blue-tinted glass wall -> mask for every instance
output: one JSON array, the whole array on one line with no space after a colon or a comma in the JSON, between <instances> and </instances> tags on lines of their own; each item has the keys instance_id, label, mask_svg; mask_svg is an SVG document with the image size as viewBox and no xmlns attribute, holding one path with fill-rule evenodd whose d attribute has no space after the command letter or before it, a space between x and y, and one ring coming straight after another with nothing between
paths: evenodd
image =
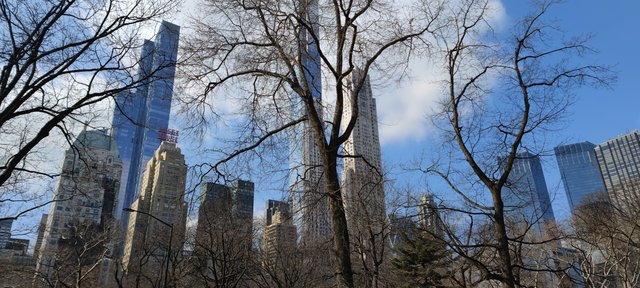
<instances>
[{"instance_id":1,"label":"blue-tinted glass wall","mask_svg":"<svg viewBox=\"0 0 640 288\"><path fill-rule=\"evenodd\" d=\"M596 157L594 148L597 146L589 142L583 142L572 144L559 146L554 149L565 192L572 212L579 206L587 203L588 201L593 200L601 193L605 193L605 188Z\"/></svg>"},{"instance_id":2,"label":"blue-tinted glass wall","mask_svg":"<svg viewBox=\"0 0 640 288\"><path fill-rule=\"evenodd\" d=\"M126 91L116 95L116 106L112 123L115 133L115 137L123 163L123 168L121 188L122 207L129 207L138 193L139 181L146 163L153 155L161 141L157 138L158 130L168 128L172 94L179 37L179 26L163 21L154 42L146 40L143 45L139 62L138 77L139 86L133 91ZM126 227L127 215L123 215L121 224Z\"/></svg>"},{"instance_id":3,"label":"blue-tinted glass wall","mask_svg":"<svg viewBox=\"0 0 640 288\"><path fill-rule=\"evenodd\" d=\"M507 214L512 217L523 217L527 223L536 227L541 233L544 227L543 223L547 223L555 221L555 219L541 164L539 157L528 152L518 154L513 166L503 197L505 204L505 210Z\"/></svg>"}]
</instances>

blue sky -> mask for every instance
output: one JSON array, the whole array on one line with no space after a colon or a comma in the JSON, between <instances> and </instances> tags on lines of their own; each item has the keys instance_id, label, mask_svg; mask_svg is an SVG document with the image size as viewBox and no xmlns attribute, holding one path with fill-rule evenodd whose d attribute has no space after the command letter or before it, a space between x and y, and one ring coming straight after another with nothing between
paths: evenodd
<instances>
[{"instance_id":1,"label":"blue sky","mask_svg":"<svg viewBox=\"0 0 640 288\"><path fill-rule=\"evenodd\" d=\"M569 36L592 34L590 46L598 52L587 60L598 64L611 65L618 78L609 89L598 89L586 87L576 91L577 98L575 104L570 107L562 129L551 135L549 148L558 145L586 141L599 144L611 138L640 128L640 96L636 85L639 80L637 69L640 65L640 57L637 52L640 43L640 18L636 16L640 8L640 2L632 1L618 1L614 2L589 0L585 1L574 0L561 3L553 7L548 17ZM420 137L389 143L383 143L383 161L389 166L395 167L411 161L421 153L437 153L434 142L434 131L427 128L427 132ZM555 158L551 155L542 158L546 181L549 191L556 194L553 205L557 220L566 220L570 215L569 208L562 186ZM502 1L506 14L502 24L507 27L529 10L528 1ZM400 182L415 182L415 174L396 171L393 176ZM379 98L386 97L374 91L374 95Z\"/></svg>"}]
</instances>

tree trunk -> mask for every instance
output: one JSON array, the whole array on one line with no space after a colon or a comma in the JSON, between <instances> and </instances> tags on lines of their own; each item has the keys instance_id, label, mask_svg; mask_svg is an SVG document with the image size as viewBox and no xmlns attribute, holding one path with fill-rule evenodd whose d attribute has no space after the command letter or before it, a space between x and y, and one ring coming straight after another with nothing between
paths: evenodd
<instances>
[{"instance_id":1,"label":"tree trunk","mask_svg":"<svg viewBox=\"0 0 640 288\"><path fill-rule=\"evenodd\" d=\"M350 243L348 230L345 212L338 175L336 162L337 157L336 152L326 151L323 154L323 160L326 168L324 172L325 176L325 185L329 201L329 212L332 220L333 240L336 263L335 269L338 287L354 287L353 276L350 254Z\"/></svg>"}]
</instances>

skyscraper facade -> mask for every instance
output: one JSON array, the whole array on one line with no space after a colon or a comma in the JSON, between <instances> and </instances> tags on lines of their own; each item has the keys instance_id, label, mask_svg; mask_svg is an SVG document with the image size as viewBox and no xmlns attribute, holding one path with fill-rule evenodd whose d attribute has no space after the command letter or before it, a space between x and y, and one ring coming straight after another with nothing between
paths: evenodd
<instances>
[{"instance_id":1,"label":"skyscraper facade","mask_svg":"<svg viewBox=\"0 0 640 288\"><path fill-rule=\"evenodd\" d=\"M606 190L611 203L622 209L636 209L640 208L640 132L634 130L633 132L611 139L599 145L595 148L595 152Z\"/></svg>"},{"instance_id":2,"label":"skyscraper facade","mask_svg":"<svg viewBox=\"0 0 640 288\"><path fill-rule=\"evenodd\" d=\"M162 142L151 159L147 163L141 182L139 195L130 207L134 212L130 212L124 250L123 264L128 274L156 272L160 265L153 262L163 261L170 249L173 255L181 253L185 238L187 207L184 198L186 179L186 167L183 155L175 143ZM147 265L140 265L145 257L149 260Z\"/></svg>"},{"instance_id":3,"label":"skyscraper facade","mask_svg":"<svg viewBox=\"0 0 640 288\"><path fill-rule=\"evenodd\" d=\"M606 192L596 157L594 148L597 146L589 142L582 142L573 144L557 146L554 150L565 192L572 212L578 207L587 203L592 200L596 200L598 196L602 195Z\"/></svg>"},{"instance_id":4,"label":"skyscraper facade","mask_svg":"<svg viewBox=\"0 0 640 288\"><path fill-rule=\"evenodd\" d=\"M38 225L36 242L34 248L34 254L33 252L34 258L40 257L39 256L41 247L44 237L48 216L48 214L42 214L39 225Z\"/></svg>"},{"instance_id":5,"label":"skyscraper facade","mask_svg":"<svg viewBox=\"0 0 640 288\"><path fill-rule=\"evenodd\" d=\"M37 263L39 272L45 275L55 267L70 265L70 263L56 263L58 253L64 253L66 248L76 249L73 238L80 237L85 241L92 241L95 236L94 247L108 247L110 243L108 232L110 226L114 225L122 166L116 143L107 130L84 130L79 134L72 147L66 151L61 174L54 193L54 201L49 212ZM93 262L102 260L92 258ZM98 248L92 250L98 252ZM57 271L63 273L63 270Z\"/></svg>"},{"instance_id":6,"label":"skyscraper facade","mask_svg":"<svg viewBox=\"0 0 640 288\"><path fill-rule=\"evenodd\" d=\"M544 231L546 224L554 223L555 219L540 160L538 156L527 152L523 152L518 154L511 171L504 195L505 209L506 215L514 220L519 225L526 225L534 227L541 233Z\"/></svg>"},{"instance_id":7,"label":"skyscraper facade","mask_svg":"<svg viewBox=\"0 0 640 288\"><path fill-rule=\"evenodd\" d=\"M302 126L296 127L293 138L290 142L290 165L291 170L289 179L292 196L295 224L298 230L298 235L304 241L314 241L324 239L330 235L330 227L328 215L328 202L324 192L324 185L322 177L322 163L316 141L316 137L309 121L305 121ZM319 33L319 23L318 4L316 0L300 0L299 13L308 26L310 30L301 27L298 40L300 48L300 67L298 67L299 79L303 79L319 114L322 119L322 100L321 61L317 41ZM293 106L292 115L301 116L307 113L302 101L298 101ZM300 96L293 98L300 100Z\"/></svg>"},{"instance_id":8,"label":"skyscraper facade","mask_svg":"<svg viewBox=\"0 0 640 288\"><path fill-rule=\"evenodd\" d=\"M365 79L358 95L354 94L355 86L361 81L363 76L361 70L355 69L351 75L347 85L348 91L345 91L349 98L344 101L344 109L342 123L344 131L352 116L352 105L358 105L358 111L357 120L350 136L343 145L343 151L345 155L353 156L344 158L342 174L344 204L349 228L352 232L359 232L363 235L352 235L358 239L363 240L364 235L370 235L371 229L376 234L383 235L382 230L385 226L385 196L377 116L376 101L373 97L368 77Z\"/></svg>"},{"instance_id":9,"label":"skyscraper facade","mask_svg":"<svg viewBox=\"0 0 640 288\"><path fill-rule=\"evenodd\" d=\"M141 83L135 91L124 91L116 96L116 104L112 124L123 162L122 190L123 192L122 207L130 207L138 191L140 177L146 164L160 144L161 140L158 136L159 132L168 128L177 56L180 27L171 23L162 21L154 42L146 40L143 45L139 62L138 79ZM126 213L122 216L124 225L128 218Z\"/></svg>"},{"instance_id":10,"label":"skyscraper facade","mask_svg":"<svg viewBox=\"0 0 640 288\"><path fill-rule=\"evenodd\" d=\"M287 261L291 261L295 251L297 237L296 234L296 229L293 224L290 212L290 206L288 203L275 200L267 200L266 220L262 242L265 259L263 264L273 268L274 271L279 271L286 267Z\"/></svg>"}]
</instances>

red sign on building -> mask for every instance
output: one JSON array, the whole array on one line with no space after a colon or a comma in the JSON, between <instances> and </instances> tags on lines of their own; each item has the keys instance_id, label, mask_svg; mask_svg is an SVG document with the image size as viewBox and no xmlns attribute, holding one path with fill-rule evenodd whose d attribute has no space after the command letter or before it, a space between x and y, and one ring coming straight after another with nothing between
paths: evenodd
<instances>
[{"instance_id":1,"label":"red sign on building","mask_svg":"<svg viewBox=\"0 0 640 288\"><path fill-rule=\"evenodd\" d=\"M157 138L163 141L165 141L173 143L177 143L178 141L179 131L174 129L162 128L158 130L158 134Z\"/></svg>"}]
</instances>

